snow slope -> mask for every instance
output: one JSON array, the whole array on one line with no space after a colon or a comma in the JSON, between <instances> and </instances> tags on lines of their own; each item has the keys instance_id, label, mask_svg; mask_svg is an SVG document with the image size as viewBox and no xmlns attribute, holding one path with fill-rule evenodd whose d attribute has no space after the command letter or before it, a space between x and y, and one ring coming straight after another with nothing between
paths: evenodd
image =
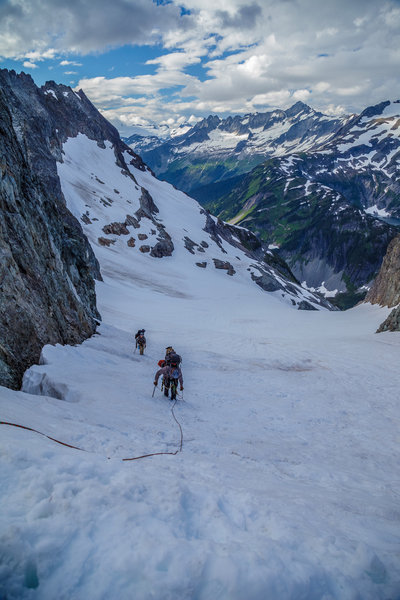
<instances>
[{"instance_id":1,"label":"snow slope","mask_svg":"<svg viewBox=\"0 0 400 600\"><path fill-rule=\"evenodd\" d=\"M185 225L191 238L201 216L186 197L144 172L132 171L139 185L109 166L113 162L102 160L103 178L94 168L100 159L96 144L77 147L67 141L65 160L59 171L68 206L80 219L84 202L91 222L84 226L101 264L104 281L97 284L98 304L103 320L97 334L78 347L46 346L40 364L26 372L22 393L0 388L0 420L28 427L83 450L69 448L34 432L2 425L0 443L0 599L59 600L151 600L195 599L200 600L387 600L400 598L400 513L398 363L400 339L396 333L373 334L389 310L367 305L343 312L293 310L279 294L268 294L249 282L244 256L237 251L236 276L211 268L201 269L194 266L195 257L176 241ZM173 255L159 260L126 245L126 236L107 236L116 242L108 247L98 244L100 221L107 210L111 222L126 218L125 203L138 207L142 185L152 194L176 246ZM172 344L183 357L184 395L175 406L157 390L152 398L154 372L166 346ZM144 326L148 342L145 356L135 354L131 333ZM142 218L139 229L152 241L152 225ZM121 460L158 452L172 453L130 461ZM168 217L178 202L181 223Z\"/></svg>"},{"instance_id":2,"label":"snow slope","mask_svg":"<svg viewBox=\"0 0 400 600\"><path fill-rule=\"evenodd\" d=\"M116 164L113 149L108 141L104 150L94 142L81 134L75 138L71 138L64 146L64 162L59 165L59 173L70 210L83 224L84 229L101 263L103 275L120 276L125 281L134 278L172 295L196 295L208 299L210 287L231 287L233 293L237 293L237 286L244 286L245 294L250 283L253 287L252 275L259 276L260 271L255 260L249 257L241 250L222 240L216 241L204 229L206 222L205 212L198 203L170 185L155 178L149 170L141 171L130 165L134 181ZM124 235L104 234L103 228L109 224L125 222L128 216L135 215L140 206L140 199L144 187L155 201L159 212L141 219L135 226L128 226ZM158 240L160 223L175 244L172 256L157 258L139 250L144 246L154 247ZM319 302L312 293L299 286L291 285L292 291L273 292L276 298L296 307L303 301ZM214 259L223 262L228 261L234 269L234 274L227 277L226 270L215 270ZM189 238L194 244L193 251L188 250L185 238ZM156 277L154 283L148 283L149 268ZM285 283L279 273L273 275L285 288ZM127 241L133 237L135 241L135 247L128 246ZM108 239L110 246L104 246L104 239ZM205 268L199 267L197 263L206 263ZM126 153L126 164L132 158Z\"/></svg>"}]
</instances>

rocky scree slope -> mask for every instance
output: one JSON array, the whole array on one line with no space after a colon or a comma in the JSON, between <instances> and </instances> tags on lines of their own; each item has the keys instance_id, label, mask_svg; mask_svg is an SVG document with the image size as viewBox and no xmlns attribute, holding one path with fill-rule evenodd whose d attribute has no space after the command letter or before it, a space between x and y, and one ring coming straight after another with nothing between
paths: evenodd
<instances>
[{"instance_id":1,"label":"rocky scree slope","mask_svg":"<svg viewBox=\"0 0 400 600\"><path fill-rule=\"evenodd\" d=\"M399 214L400 192L399 184L400 156L400 104L387 102L367 109L343 128L340 133L321 150L268 160L239 181L232 192L206 205L222 218L249 228L267 241L280 247L280 254L289 264L297 278L311 288L342 292L352 304L362 298L360 288L369 284L379 269L388 244L398 231L382 218L394 223Z\"/></svg>"},{"instance_id":2,"label":"rocky scree slope","mask_svg":"<svg viewBox=\"0 0 400 600\"><path fill-rule=\"evenodd\" d=\"M289 109L230 117L222 119L214 114L196 124L183 134L174 136L168 140L136 133L125 140L143 159L159 177L173 184L201 202L207 201L212 193L209 184L224 183L224 189L232 187L238 175L246 173L269 157L278 156L291 152L306 151L317 147L327 142L351 117L332 118L315 111L302 102L298 102Z\"/></svg>"}]
</instances>

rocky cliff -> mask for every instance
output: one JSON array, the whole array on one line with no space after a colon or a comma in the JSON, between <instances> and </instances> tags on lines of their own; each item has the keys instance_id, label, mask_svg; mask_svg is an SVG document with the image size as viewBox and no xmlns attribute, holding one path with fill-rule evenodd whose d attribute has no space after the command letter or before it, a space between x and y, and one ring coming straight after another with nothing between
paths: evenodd
<instances>
[{"instance_id":1,"label":"rocky cliff","mask_svg":"<svg viewBox=\"0 0 400 600\"><path fill-rule=\"evenodd\" d=\"M400 303L400 234L390 242L380 270L375 280L373 285L367 295L365 301L374 304L378 304L382 306L394 307Z\"/></svg>"},{"instance_id":2,"label":"rocky cliff","mask_svg":"<svg viewBox=\"0 0 400 600\"><path fill-rule=\"evenodd\" d=\"M388 317L379 328L377 332L386 331L400 331L400 292L400 234L390 242L380 270L371 289L367 295L365 301L374 304L378 304L382 306L395 307Z\"/></svg>"},{"instance_id":3,"label":"rocky cliff","mask_svg":"<svg viewBox=\"0 0 400 600\"><path fill-rule=\"evenodd\" d=\"M0 69L0 256L0 384L14 388L19 387L24 370L38 360L42 346L48 343L78 343L94 333L99 315L96 308L94 278L101 278L97 261L79 223L66 208L57 173L56 158L61 158L61 140L67 130L79 127L79 116L74 124L70 118L55 117L46 105L51 102L45 88L39 90L29 76Z\"/></svg>"}]
</instances>

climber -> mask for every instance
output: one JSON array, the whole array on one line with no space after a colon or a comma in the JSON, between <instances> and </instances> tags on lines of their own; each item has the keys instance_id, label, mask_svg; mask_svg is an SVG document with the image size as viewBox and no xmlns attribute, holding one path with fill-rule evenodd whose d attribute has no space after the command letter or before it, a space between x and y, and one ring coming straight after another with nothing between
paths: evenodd
<instances>
[{"instance_id":1,"label":"climber","mask_svg":"<svg viewBox=\"0 0 400 600\"><path fill-rule=\"evenodd\" d=\"M146 347L146 339L144 335L145 330L141 329L135 334L136 346L137 349L139 346L139 351L141 355L143 355L145 347Z\"/></svg>"},{"instance_id":2,"label":"climber","mask_svg":"<svg viewBox=\"0 0 400 600\"><path fill-rule=\"evenodd\" d=\"M135 335L135 339L136 341L138 337L142 334L144 335L145 331L145 329L139 329Z\"/></svg>"},{"instance_id":3,"label":"climber","mask_svg":"<svg viewBox=\"0 0 400 600\"><path fill-rule=\"evenodd\" d=\"M179 366L179 362L174 358L172 357L169 363L159 369L155 375L154 384L155 388L157 386L159 377L162 375L163 377L162 387L164 390L164 394L167 398L171 388L171 400L175 400L179 380L180 386L180 390L183 391L183 379L181 370ZM181 358L175 354L179 359Z\"/></svg>"},{"instance_id":4,"label":"climber","mask_svg":"<svg viewBox=\"0 0 400 600\"><path fill-rule=\"evenodd\" d=\"M164 360L166 365L168 365L172 362L176 363L179 366L181 364L182 360L181 356L175 352L174 348L171 346L167 346L166 349L165 359Z\"/></svg>"}]
</instances>

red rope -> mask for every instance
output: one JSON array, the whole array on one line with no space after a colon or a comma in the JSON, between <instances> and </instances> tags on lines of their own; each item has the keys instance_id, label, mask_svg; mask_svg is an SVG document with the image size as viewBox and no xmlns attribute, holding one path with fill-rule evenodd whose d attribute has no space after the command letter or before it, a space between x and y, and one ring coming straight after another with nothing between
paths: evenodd
<instances>
[{"instance_id":1,"label":"red rope","mask_svg":"<svg viewBox=\"0 0 400 600\"><path fill-rule=\"evenodd\" d=\"M30 431L34 432L43 436L55 442L68 447L82 451L87 452L86 450L80 448L66 443L58 440L47 435L35 429L25 426L8 422L6 422L0 421L0 425L5 425L12 426Z\"/></svg>"},{"instance_id":2,"label":"red rope","mask_svg":"<svg viewBox=\"0 0 400 600\"><path fill-rule=\"evenodd\" d=\"M180 430L180 445L179 449L174 452L161 452L148 454L136 457L128 458L123 458L122 461L131 461L152 456L165 455L176 455L180 452L182 451L183 443L183 433L182 428L175 415L174 410L175 404L176 406L177 399L175 399L175 401L172 407L171 408L172 415Z\"/></svg>"},{"instance_id":3,"label":"red rope","mask_svg":"<svg viewBox=\"0 0 400 600\"><path fill-rule=\"evenodd\" d=\"M166 455L176 455L182 451L183 443L183 435L182 428L180 424L177 420L174 413L174 407L177 401L177 399L171 409L172 414L174 419L178 425L180 429L180 445L179 449L174 452L160 452L147 454L135 457L125 458L120 459L123 461L131 461L153 456ZM86 450L56 439L33 428L25 426L18 424L8 422L0 421L0 425L4 425L11 426L34 432L47 438L54 442L70 448L85 452L89 452Z\"/></svg>"}]
</instances>

